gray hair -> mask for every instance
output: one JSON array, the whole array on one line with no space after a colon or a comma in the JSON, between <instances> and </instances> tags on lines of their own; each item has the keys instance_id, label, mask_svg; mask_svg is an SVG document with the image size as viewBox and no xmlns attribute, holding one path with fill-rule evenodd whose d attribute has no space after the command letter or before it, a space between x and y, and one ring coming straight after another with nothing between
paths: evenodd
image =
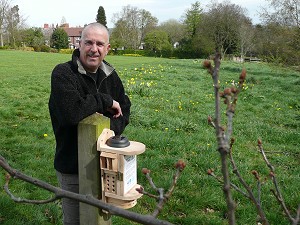
<instances>
[{"instance_id":1,"label":"gray hair","mask_svg":"<svg viewBox=\"0 0 300 225\"><path fill-rule=\"evenodd\" d=\"M100 23L96 22L92 22L94 23L91 23L85 26L83 30L82 31L81 36L81 40L84 39L86 32L88 29L93 28L99 29L107 32L108 38L108 43L109 41L109 34L108 30L105 26Z\"/></svg>"}]
</instances>

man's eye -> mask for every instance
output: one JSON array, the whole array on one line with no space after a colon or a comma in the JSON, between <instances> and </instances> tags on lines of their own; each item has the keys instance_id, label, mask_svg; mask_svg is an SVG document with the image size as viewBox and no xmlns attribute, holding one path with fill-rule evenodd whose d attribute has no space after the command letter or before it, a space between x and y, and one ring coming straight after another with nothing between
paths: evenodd
<instances>
[{"instance_id":1,"label":"man's eye","mask_svg":"<svg viewBox=\"0 0 300 225\"><path fill-rule=\"evenodd\" d=\"M86 41L85 44L87 46L91 46L93 43L90 41Z\"/></svg>"}]
</instances>

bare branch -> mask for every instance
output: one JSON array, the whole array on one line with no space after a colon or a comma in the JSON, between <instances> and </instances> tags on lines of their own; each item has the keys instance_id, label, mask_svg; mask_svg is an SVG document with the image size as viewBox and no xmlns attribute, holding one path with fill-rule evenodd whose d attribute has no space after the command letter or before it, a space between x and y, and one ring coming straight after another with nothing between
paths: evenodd
<instances>
[{"instance_id":1,"label":"bare branch","mask_svg":"<svg viewBox=\"0 0 300 225\"><path fill-rule=\"evenodd\" d=\"M299 203L296 216L294 220L293 225L298 225L300 220L300 205Z\"/></svg>"},{"instance_id":2,"label":"bare branch","mask_svg":"<svg viewBox=\"0 0 300 225\"><path fill-rule=\"evenodd\" d=\"M76 200L104 210L113 215L119 216L127 219L133 221L143 224L152 225L172 225L169 222L157 219L150 215L143 215L119 208L115 206L105 203L97 199L92 196L84 195L79 194L63 190L40 180L30 177L16 170L9 166L5 159L0 155L0 166L5 170L14 178L19 179L32 184L48 191L54 193L57 199L64 198L68 198Z\"/></svg>"},{"instance_id":3,"label":"bare branch","mask_svg":"<svg viewBox=\"0 0 300 225\"><path fill-rule=\"evenodd\" d=\"M209 169L207 173L209 173L207 174L215 178L218 182L222 184L224 183L223 180L222 180L217 176L215 174L212 169ZM237 186L231 182L230 185L231 187L243 195L248 198L250 198L248 195Z\"/></svg>"},{"instance_id":4,"label":"bare branch","mask_svg":"<svg viewBox=\"0 0 300 225\"><path fill-rule=\"evenodd\" d=\"M208 175L213 176L218 181L223 184L223 189L226 199L229 217L229 224L235 224L234 209L235 205L230 192L230 187L241 193L253 202L260 217L261 221L264 225L268 225L269 223L263 210L261 204L261 187L263 183L257 171L251 171L257 182L257 197L255 197L251 188L243 178L238 169L232 154L232 147L235 139L231 138L233 132L233 118L239 94L243 89L244 84L246 77L246 71L244 68L242 71L239 78L238 87L225 88L224 91L220 92L219 78L220 58L219 54L217 53L214 60L215 66L214 68L208 60L204 61L203 65L211 75L214 83L215 101L215 117L214 122L210 116L208 116L208 123L215 128L218 146L218 151L220 152L221 158L223 180L215 175L212 169L208 169ZM300 219L300 204L295 219L291 215L285 204L276 179L274 168L268 160L264 151L260 140L258 141L259 148L265 162L272 172L270 174L276 190L271 190L275 197L282 207L285 213L291 222L296 225ZM243 192L240 188L230 182L228 170L227 159L226 160L228 153L229 155L230 162L233 168L233 172L237 177L244 188L246 189L247 193ZM220 97L224 99L224 104L226 104L227 129L221 126Z\"/></svg>"},{"instance_id":5,"label":"bare branch","mask_svg":"<svg viewBox=\"0 0 300 225\"><path fill-rule=\"evenodd\" d=\"M234 142L233 138L231 141L230 148L231 149L229 155L231 164L233 168L233 172L238 178L240 182L246 190L248 193L248 197L254 204L259 215L261 220L262 220L263 224L268 225L269 223L263 210L261 206L260 198L260 194L259 193L259 197L256 199L253 192L250 187L243 178L238 169L232 154L232 147ZM256 173L256 178L258 178L258 173L257 175ZM255 172L257 173L256 170ZM260 185L259 188L260 190ZM260 179L256 179L258 180Z\"/></svg>"},{"instance_id":6,"label":"bare branch","mask_svg":"<svg viewBox=\"0 0 300 225\"><path fill-rule=\"evenodd\" d=\"M8 174L6 174L6 182L4 186L4 188L5 192L9 195L12 200L18 203L22 203L37 204L44 204L48 203L53 202L59 199L57 196L52 197L51 199L45 200L35 200L23 199L19 197L15 197L11 192L9 189L9 182L11 178L12 177Z\"/></svg>"},{"instance_id":7,"label":"bare branch","mask_svg":"<svg viewBox=\"0 0 300 225\"><path fill-rule=\"evenodd\" d=\"M228 139L224 133L224 129L221 125L221 118L220 99L220 95L219 88L220 90L219 79L219 72L221 61L221 56L219 52L216 52L214 60L214 68L209 61L204 61L203 66L209 70L207 71L211 74L213 81L214 86L215 106L215 119L214 124L212 123L216 130L216 134L218 146L218 150L220 154L221 158L222 171L223 179L223 189L226 200L228 211L229 224L231 225L235 224L235 203L233 200L230 188L231 185L229 175L227 157L229 150L229 146L227 141L226 143L226 137L228 141Z\"/></svg>"},{"instance_id":8,"label":"bare branch","mask_svg":"<svg viewBox=\"0 0 300 225\"><path fill-rule=\"evenodd\" d=\"M153 198L157 200L158 202L157 206L152 214L153 217L157 217L163 208L165 204L170 198L174 190L178 180L180 176L186 165L182 160L180 160L175 164L176 170L176 171L174 175L173 174L173 179L169 189L167 193L165 195L164 193L164 189L162 188L157 188L152 179L150 175L150 170L149 170L145 168L142 169L142 173L146 176L151 186L158 195L154 195L150 193L145 191L144 188L138 188L137 190L138 192Z\"/></svg>"},{"instance_id":9,"label":"bare branch","mask_svg":"<svg viewBox=\"0 0 300 225\"><path fill-rule=\"evenodd\" d=\"M261 154L267 166L269 167L270 171L270 176L273 182L275 189L276 190L271 190L271 191L279 203L282 207L286 215L290 221L294 224L294 223L297 219L292 217L292 216L286 205L283 197L279 188L275 173L275 169L274 167L268 160L262 145L262 141L260 140L258 140L258 147ZM299 219L298 217L298 221L299 223Z\"/></svg>"}]
</instances>

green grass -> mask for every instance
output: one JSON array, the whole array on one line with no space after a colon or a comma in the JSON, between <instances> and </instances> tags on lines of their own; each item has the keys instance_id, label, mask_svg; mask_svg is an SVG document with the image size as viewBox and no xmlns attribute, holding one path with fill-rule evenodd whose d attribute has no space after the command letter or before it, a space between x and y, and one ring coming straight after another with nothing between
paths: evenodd
<instances>
[{"instance_id":1,"label":"green grass","mask_svg":"<svg viewBox=\"0 0 300 225\"><path fill-rule=\"evenodd\" d=\"M144 143L147 151L138 157L138 182L148 190L149 186L140 169L144 167L149 168L156 185L167 189L171 181L175 162L179 159L186 161L187 167L180 178L173 196L158 217L176 224L227 224L226 215L226 208L221 185L206 174L207 168L212 168L220 175L220 165L219 154L216 150L215 132L207 123L207 115L214 115L213 87L211 78L202 66L202 60L188 60L136 57L108 56L106 60L116 67L132 102L131 122L123 134L130 139ZM261 138L270 161L275 167L278 180L288 208L295 212L300 200L300 100L299 96L300 78L299 72L262 63L249 63L241 64L230 62L222 62L220 73L220 85L226 87L237 81L242 67L247 68L247 77L245 89L240 95L234 119L234 136L236 140L233 150L236 162L245 179L255 191L256 184L250 170L258 170L262 177L267 177L269 172L256 148L257 139ZM70 59L70 55L14 51L0 51L0 119L1 123L0 154L6 158L11 166L29 175L57 185L53 162L55 144L48 112L48 100L50 88L50 74L56 64ZM16 204L0 189L0 224L6 225L61 224L61 209L59 203L39 205ZM263 187L263 206L271 224L289 224L269 190L272 186L269 179ZM233 192L237 207L236 217L239 224L255 224L256 212L252 204L238 193ZM31 185L16 180L11 183L12 192L21 197L39 199L48 198L52 195ZM144 214L151 213L155 206L155 201L144 196L132 210ZM135 224L121 218L113 217L113 224ZM4 185L4 171L0 169L0 186ZM222 120L225 125L226 118L223 114Z\"/></svg>"}]
</instances>

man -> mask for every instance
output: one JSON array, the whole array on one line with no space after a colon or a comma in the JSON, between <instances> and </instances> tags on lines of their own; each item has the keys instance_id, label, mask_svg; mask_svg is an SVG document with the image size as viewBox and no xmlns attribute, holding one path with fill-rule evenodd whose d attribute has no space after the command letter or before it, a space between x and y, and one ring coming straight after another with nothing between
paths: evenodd
<instances>
[{"instance_id":1,"label":"man","mask_svg":"<svg viewBox=\"0 0 300 225\"><path fill-rule=\"evenodd\" d=\"M79 49L74 50L71 61L57 65L52 71L51 82L51 92L49 102L49 108L51 120L56 140L56 152L54 162L54 167L57 172L58 179L62 189L78 193L79 192L78 177L78 156L77 127L79 122L83 119L96 112L103 114L111 119L111 128L117 136L122 133L129 121L130 108L131 104L129 99L125 93L123 85L114 68L107 63L104 59L110 48L108 31L104 26L98 23L91 23L83 29L79 45ZM64 218L64 225L74 225L79 224L79 202L68 199L63 199L62 203Z\"/></svg>"}]
</instances>

